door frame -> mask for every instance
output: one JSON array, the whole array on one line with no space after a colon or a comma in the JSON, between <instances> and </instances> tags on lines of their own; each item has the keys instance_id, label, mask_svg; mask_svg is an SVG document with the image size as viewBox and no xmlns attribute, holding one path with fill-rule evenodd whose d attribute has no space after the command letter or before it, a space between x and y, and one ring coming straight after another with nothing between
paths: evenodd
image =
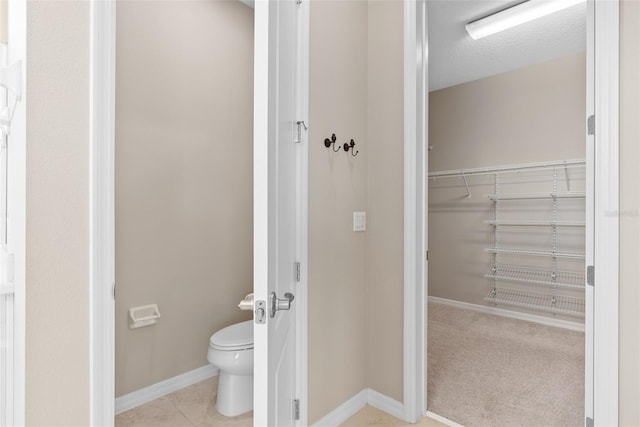
<instances>
[{"instance_id":1,"label":"door frame","mask_svg":"<svg viewBox=\"0 0 640 427\"><path fill-rule=\"evenodd\" d=\"M115 195L114 152L115 148L116 0L91 0L90 11L90 177L90 299L90 415L91 425L110 426L114 421L115 377L115 338L114 317L115 299ZM300 167L298 171L299 184L298 191L303 191L296 223L299 229L298 246L301 265L301 279L296 296L297 335L296 354L296 384L299 394L301 414L299 425L306 425L307 421L307 284L307 220L308 216L306 191L308 179L308 151L307 134L305 131L299 153ZM307 0L301 3L300 53L299 73L302 77L301 82L300 117L308 126L308 111L309 5Z\"/></svg>"},{"instance_id":2,"label":"door frame","mask_svg":"<svg viewBox=\"0 0 640 427\"><path fill-rule=\"evenodd\" d=\"M588 231L593 234L592 254L587 253L588 265L595 266L595 287L587 286L589 292L593 292L593 324L587 327L593 328L592 341L587 348L586 369L592 364L592 382L586 390L592 392L592 397L585 395L585 415L599 425L618 425L619 339L619 47L619 0L588 0L588 24L592 26L588 47L591 51L594 63L590 64L592 91L594 98L587 114L595 114L595 136L591 139L591 163L587 157L587 176L592 177L593 187L590 205L587 191L587 208L593 212L593 229Z\"/></svg>"},{"instance_id":3,"label":"door frame","mask_svg":"<svg viewBox=\"0 0 640 427\"><path fill-rule=\"evenodd\" d=\"M618 425L618 335L619 195L619 0L588 0L587 12L588 30L588 62L587 116L595 114L596 136L587 142L587 219L593 226L587 233L587 264L596 266L596 287L587 286L587 310L589 310L589 300L598 302L592 305L592 315L587 314L585 321L585 416L601 425ZM420 269L427 245L428 226L419 233L427 212L423 203L427 194L425 174L427 168L425 148L427 141L426 116L428 109L428 99L424 105L416 102L415 94L421 81L416 76L426 73L428 46L418 51L419 41L426 41L426 12L421 11L419 5L423 0L405 2L404 46L405 50L405 187L405 224L404 233L405 255L404 304L404 412L406 421L414 422L419 417L427 414L426 399L426 340L427 286L426 268ZM424 138L417 133L422 130Z\"/></svg>"},{"instance_id":4,"label":"door frame","mask_svg":"<svg viewBox=\"0 0 640 427\"><path fill-rule=\"evenodd\" d=\"M426 292L427 264L426 259L428 226L426 222L427 170L427 147L428 79L427 0L403 1L404 15L404 185L404 260L403 274L404 278L403 355L403 412L405 421L415 423L426 414L426 325L427 315Z\"/></svg>"},{"instance_id":5,"label":"door frame","mask_svg":"<svg viewBox=\"0 0 640 427\"><path fill-rule=\"evenodd\" d=\"M10 128L11 133L8 139L10 146L7 161L8 173L7 182L8 222L7 226L8 244L8 253L13 254L13 317L11 327L13 353L11 363L12 372L8 384L10 388L8 395L12 401L7 412L12 421L12 425L21 426L26 424L26 395L25 391L26 375L26 213L26 166L27 122L26 118L27 104L27 81L26 77L27 63L27 19L26 2L17 0L9 0L5 8L6 14L8 54L9 63L17 60L21 61L22 96L16 106Z\"/></svg>"},{"instance_id":6,"label":"door frame","mask_svg":"<svg viewBox=\"0 0 640 427\"><path fill-rule=\"evenodd\" d=\"M115 90L116 0L91 0L90 5L90 154L90 241L89 245L90 259L90 414L91 425L109 426L114 424L115 390L115 197L114 153L115 149Z\"/></svg>"},{"instance_id":7,"label":"door frame","mask_svg":"<svg viewBox=\"0 0 640 427\"><path fill-rule=\"evenodd\" d=\"M300 407L298 426L308 426L308 264L308 210L309 130L311 124L309 120L309 74L310 10L309 0L299 3L298 48L298 67L297 71L299 88L298 93L298 119L305 122L307 129L302 132L297 154L296 162L297 180L297 190L296 245L296 254L300 267L300 279L297 290L296 323L296 389Z\"/></svg>"}]
</instances>

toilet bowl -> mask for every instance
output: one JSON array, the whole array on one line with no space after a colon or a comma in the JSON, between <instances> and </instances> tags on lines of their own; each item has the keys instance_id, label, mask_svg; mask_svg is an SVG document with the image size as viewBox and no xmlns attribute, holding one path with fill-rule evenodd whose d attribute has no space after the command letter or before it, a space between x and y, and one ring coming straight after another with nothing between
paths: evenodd
<instances>
[{"instance_id":1,"label":"toilet bowl","mask_svg":"<svg viewBox=\"0 0 640 427\"><path fill-rule=\"evenodd\" d=\"M218 331L211 336L207 358L212 365L219 369L219 377L216 406L219 413L230 417L239 415L253 410L253 359L254 355L253 344L253 321L249 320L229 326Z\"/></svg>"}]
</instances>

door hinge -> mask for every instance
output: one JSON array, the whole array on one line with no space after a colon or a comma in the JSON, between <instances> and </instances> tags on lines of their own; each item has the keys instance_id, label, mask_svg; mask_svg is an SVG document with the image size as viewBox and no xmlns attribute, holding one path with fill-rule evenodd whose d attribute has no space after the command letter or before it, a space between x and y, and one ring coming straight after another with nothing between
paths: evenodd
<instances>
[{"instance_id":1,"label":"door hinge","mask_svg":"<svg viewBox=\"0 0 640 427\"><path fill-rule=\"evenodd\" d=\"M587 417L586 420L586 427L594 427L594 422L593 418Z\"/></svg>"},{"instance_id":2,"label":"door hinge","mask_svg":"<svg viewBox=\"0 0 640 427\"><path fill-rule=\"evenodd\" d=\"M587 284L590 286L594 286L595 282L595 271L594 266L587 266Z\"/></svg>"},{"instance_id":3,"label":"door hinge","mask_svg":"<svg viewBox=\"0 0 640 427\"><path fill-rule=\"evenodd\" d=\"M302 128L304 127L305 132L308 128L305 122L303 121L298 121L296 122L297 128L297 140L293 141L296 143L301 143L302 141Z\"/></svg>"},{"instance_id":4,"label":"door hinge","mask_svg":"<svg viewBox=\"0 0 640 427\"><path fill-rule=\"evenodd\" d=\"M426 254L426 261L430 260L429 259L429 252L427 249Z\"/></svg>"},{"instance_id":5,"label":"door hinge","mask_svg":"<svg viewBox=\"0 0 640 427\"><path fill-rule=\"evenodd\" d=\"M295 270L296 282L300 282L301 278L301 267L300 262L296 262L295 265Z\"/></svg>"},{"instance_id":6,"label":"door hinge","mask_svg":"<svg viewBox=\"0 0 640 427\"><path fill-rule=\"evenodd\" d=\"M114 281L112 285L112 290L113 296L114 302L116 298L116 282Z\"/></svg>"},{"instance_id":7,"label":"door hinge","mask_svg":"<svg viewBox=\"0 0 640 427\"><path fill-rule=\"evenodd\" d=\"M300 403L299 399L294 399L293 403L294 415L294 420L300 420Z\"/></svg>"},{"instance_id":8,"label":"door hinge","mask_svg":"<svg viewBox=\"0 0 640 427\"><path fill-rule=\"evenodd\" d=\"M587 127L588 135L595 135L595 117L594 115L590 115L588 118L587 123Z\"/></svg>"}]
</instances>

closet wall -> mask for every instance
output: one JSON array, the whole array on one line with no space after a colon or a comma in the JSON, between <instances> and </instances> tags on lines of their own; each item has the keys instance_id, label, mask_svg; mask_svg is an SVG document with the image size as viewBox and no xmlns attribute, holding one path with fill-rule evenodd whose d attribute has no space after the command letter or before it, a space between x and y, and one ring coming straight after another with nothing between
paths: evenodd
<instances>
[{"instance_id":1,"label":"closet wall","mask_svg":"<svg viewBox=\"0 0 640 427\"><path fill-rule=\"evenodd\" d=\"M429 172L435 171L570 159L583 159L585 155L585 133L586 74L585 53L580 53L430 93L429 126L429 145L433 147L429 154ZM490 288L490 281L484 278L492 263L491 255L483 250L493 246L493 228L483 221L493 219L494 205L486 195L493 193L493 177L468 177L471 197L466 197L467 193L462 178L452 178L429 182L429 295L462 302L485 305L484 299ZM551 219L551 202L537 204L519 205L520 216L512 219ZM518 230L519 243L514 236L512 247L525 247L544 243L538 238L545 230ZM552 191L551 172L532 178L524 192ZM571 213L561 212L564 220L584 220L584 200L570 203ZM574 230L566 233L566 240L571 248L583 252L584 230ZM571 171L572 190L584 190L584 172ZM564 173L560 170L559 188L565 190ZM583 264L575 263L567 269L582 271ZM503 187L504 192L515 191Z\"/></svg>"},{"instance_id":2,"label":"closet wall","mask_svg":"<svg viewBox=\"0 0 640 427\"><path fill-rule=\"evenodd\" d=\"M210 335L216 330L251 317L251 313L239 311L236 304L252 290L253 253L252 212L253 143L252 139L253 85L253 10L237 0L209 1L117 2L116 144L116 312L116 397L208 364L206 357ZM162 317L156 325L132 330L128 328L128 308L151 303L158 303Z\"/></svg>"}]
</instances>

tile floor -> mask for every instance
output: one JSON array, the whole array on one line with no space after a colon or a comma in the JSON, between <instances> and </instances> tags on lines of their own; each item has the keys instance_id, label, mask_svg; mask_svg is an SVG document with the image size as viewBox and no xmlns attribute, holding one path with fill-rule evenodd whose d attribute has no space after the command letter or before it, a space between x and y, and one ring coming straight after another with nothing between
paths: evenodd
<instances>
[{"instance_id":1,"label":"tile floor","mask_svg":"<svg viewBox=\"0 0 640 427\"><path fill-rule=\"evenodd\" d=\"M249 427L253 425L253 412L238 417L228 418L221 415L215 410L215 402L218 376L212 378L175 392L138 407L122 413L115 417L115 427L197 427L230 426ZM411 425L368 405L342 424L343 427L385 426L407 426ZM423 427L441 427L445 425L432 419L425 418L414 426Z\"/></svg>"},{"instance_id":2,"label":"tile floor","mask_svg":"<svg viewBox=\"0 0 640 427\"><path fill-rule=\"evenodd\" d=\"M216 411L215 404L218 376L211 378L170 394L138 407L122 413L115 417L115 427L197 427L230 426L248 427L253 426L253 412L232 418L224 417Z\"/></svg>"},{"instance_id":3,"label":"tile floor","mask_svg":"<svg viewBox=\"0 0 640 427\"><path fill-rule=\"evenodd\" d=\"M446 427L446 425L430 418L424 418L416 424L407 423L392 416L371 406L367 405L340 426L342 427L353 427L376 426L406 426L429 427Z\"/></svg>"}]
</instances>

